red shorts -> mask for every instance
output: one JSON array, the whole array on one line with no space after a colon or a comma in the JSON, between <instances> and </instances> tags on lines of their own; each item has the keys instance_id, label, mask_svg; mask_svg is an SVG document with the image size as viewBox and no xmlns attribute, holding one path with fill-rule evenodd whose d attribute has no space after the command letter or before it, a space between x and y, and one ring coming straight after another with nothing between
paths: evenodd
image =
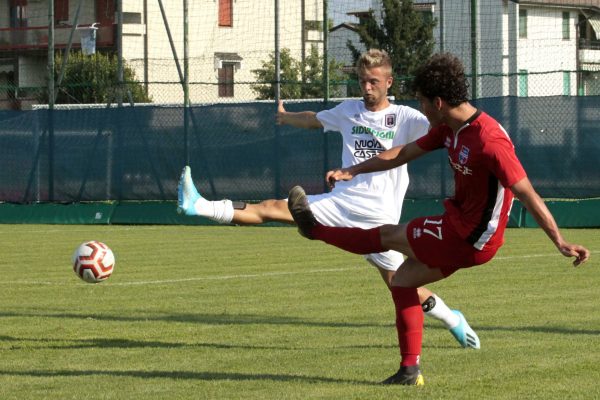
<instances>
[{"instance_id":1,"label":"red shorts","mask_svg":"<svg viewBox=\"0 0 600 400\"><path fill-rule=\"evenodd\" d=\"M458 235L453 228L442 215L416 218L408 222L406 234L412 250L418 260L430 267L439 268L446 277L462 268L466 268L486 263L494 256L498 248L478 250Z\"/></svg>"}]
</instances>

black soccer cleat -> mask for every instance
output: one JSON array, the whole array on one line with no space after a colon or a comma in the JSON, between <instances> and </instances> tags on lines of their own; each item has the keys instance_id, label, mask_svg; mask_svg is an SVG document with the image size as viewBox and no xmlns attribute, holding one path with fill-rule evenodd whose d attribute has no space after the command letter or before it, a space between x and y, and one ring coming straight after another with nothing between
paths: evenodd
<instances>
[{"instance_id":1,"label":"black soccer cleat","mask_svg":"<svg viewBox=\"0 0 600 400\"><path fill-rule=\"evenodd\" d=\"M295 186L290 190L288 200L288 208L292 216L298 227L300 234L305 237L312 240L313 238L311 233L313 228L317 225L317 221L311 210L304 190L301 186Z\"/></svg>"},{"instance_id":2,"label":"black soccer cleat","mask_svg":"<svg viewBox=\"0 0 600 400\"><path fill-rule=\"evenodd\" d=\"M388 385L407 385L424 386L424 379L418 365L405 367L403 365L398 371L398 372L381 382L381 384Z\"/></svg>"}]
</instances>

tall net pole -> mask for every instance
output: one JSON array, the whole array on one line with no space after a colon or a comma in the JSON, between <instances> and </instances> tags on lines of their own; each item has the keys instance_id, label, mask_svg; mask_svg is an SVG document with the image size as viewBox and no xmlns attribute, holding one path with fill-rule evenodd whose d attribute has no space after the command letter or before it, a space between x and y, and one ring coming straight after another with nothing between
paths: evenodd
<instances>
[{"instance_id":1,"label":"tall net pole","mask_svg":"<svg viewBox=\"0 0 600 400\"><path fill-rule=\"evenodd\" d=\"M53 118L55 91L54 68L54 0L49 0L48 5L48 53L47 70L48 109L48 193L48 201L54 201L54 123Z\"/></svg>"},{"instance_id":2,"label":"tall net pole","mask_svg":"<svg viewBox=\"0 0 600 400\"><path fill-rule=\"evenodd\" d=\"M190 162L189 145L189 125L188 116L190 104L189 93L189 23L188 4L188 0L183 0L183 17L184 21L183 28L183 45L184 57L183 61L184 65L184 83L183 87L184 99L184 146L185 162L188 166Z\"/></svg>"},{"instance_id":3,"label":"tall net pole","mask_svg":"<svg viewBox=\"0 0 600 400\"><path fill-rule=\"evenodd\" d=\"M328 23L328 0L323 0L323 71L324 99L323 97L324 108L326 108L328 104L330 94L329 89L329 69L328 46L328 32L329 28ZM329 159L328 155L329 141L329 135L325 134L323 144L323 176L329 169ZM323 190L325 192L329 189L324 182Z\"/></svg>"},{"instance_id":4,"label":"tall net pole","mask_svg":"<svg viewBox=\"0 0 600 400\"><path fill-rule=\"evenodd\" d=\"M122 107L123 99L123 83L124 79L123 68L123 6L123 0L117 0L117 64L117 76L118 80L117 101L119 107Z\"/></svg>"},{"instance_id":5,"label":"tall net pole","mask_svg":"<svg viewBox=\"0 0 600 400\"><path fill-rule=\"evenodd\" d=\"M478 32L477 15L478 11L477 6L477 2L480 0L471 0L471 69L472 81L471 85L472 93L472 98L475 99L478 97L478 83L477 79L478 53Z\"/></svg>"},{"instance_id":6,"label":"tall net pole","mask_svg":"<svg viewBox=\"0 0 600 400\"><path fill-rule=\"evenodd\" d=\"M280 71L281 67L279 35L280 35L280 7L279 0L274 0L274 30L275 64L275 91L274 95L275 99L275 104L276 106L281 98L280 86L281 76ZM275 164L274 181L274 194L275 198L280 198L280 186L281 180L279 151L280 147L280 129L278 125L275 125L275 129L274 134L275 134L274 151Z\"/></svg>"}]
</instances>

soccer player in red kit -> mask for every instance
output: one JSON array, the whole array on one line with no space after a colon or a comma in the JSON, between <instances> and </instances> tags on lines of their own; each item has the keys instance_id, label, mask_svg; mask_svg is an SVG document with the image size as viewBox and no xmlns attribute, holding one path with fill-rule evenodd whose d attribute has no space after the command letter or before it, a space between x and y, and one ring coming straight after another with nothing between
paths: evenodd
<instances>
[{"instance_id":1,"label":"soccer player in red kit","mask_svg":"<svg viewBox=\"0 0 600 400\"><path fill-rule=\"evenodd\" d=\"M445 211L442 215L417 218L407 224L385 225L370 229L329 227L318 224L310 210L303 189L297 186L290 191L288 206L302 234L311 239L319 240L358 254L379 252L393 249L401 252L408 257L393 277L392 294L396 310L396 325L401 356L400 370L381 383L388 384L423 385L424 381L419 366L423 327L423 314L415 288L446 278L458 270L489 262L503 243L503 237L514 195L519 199L563 255L574 258L575 267L590 257L589 250L580 245L568 243L564 240L554 219L542 200L533 188L515 153L513 145L507 133L497 121L468 102L468 86L461 61L449 53L433 55L417 72L413 81L413 88L423 113L428 119L432 127L428 134L406 145L394 147L362 163L328 172L326 178L330 185L342 180L350 180L357 175L395 168L436 149L446 148L450 165L454 173L455 195L444 203Z\"/></svg>"}]
</instances>

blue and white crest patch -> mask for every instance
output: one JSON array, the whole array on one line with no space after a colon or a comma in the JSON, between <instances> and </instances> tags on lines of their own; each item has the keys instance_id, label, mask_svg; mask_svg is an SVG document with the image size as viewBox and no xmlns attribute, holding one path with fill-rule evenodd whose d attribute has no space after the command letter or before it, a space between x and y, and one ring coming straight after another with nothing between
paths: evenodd
<instances>
[{"instance_id":1,"label":"blue and white crest patch","mask_svg":"<svg viewBox=\"0 0 600 400\"><path fill-rule=\"evenodd\" d=\"M459 162L461 165L465 165L467 163L470 151L469 148L463 145L459 153Z\"/></svg>"}]
</instances>

